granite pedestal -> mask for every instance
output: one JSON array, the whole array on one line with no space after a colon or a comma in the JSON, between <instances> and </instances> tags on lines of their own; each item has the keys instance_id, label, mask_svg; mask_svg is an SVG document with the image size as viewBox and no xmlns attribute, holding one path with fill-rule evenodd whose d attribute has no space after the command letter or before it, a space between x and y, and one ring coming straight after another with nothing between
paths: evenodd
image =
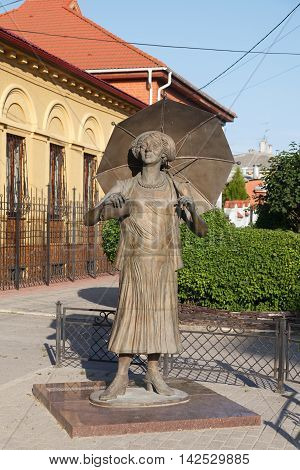
<instances>
[{"instance_id":1,"label":"granite pedestal","mask_svg":"<svg viewBox=\"0 0 300 470\"><path fill-rule=\"evenodd\" d=\"M172 379L167 381L170 387L185 392L189 395L189 400L180 403L163 406L121 407L97 407L92 405L89 400L90 395L95 391L106 387L106 382L86 382L37 384L33 385L33 394L40 402L44 404L51 413L71 437L81 437L124 434L144 432L166 432L184 430L193 430L207 428L217 428L260 425L261 420L260 416L238 404L197 383L188 380ZM135 388L143 385L130 383L129 387Z\"/></svg>"}]
</instances>

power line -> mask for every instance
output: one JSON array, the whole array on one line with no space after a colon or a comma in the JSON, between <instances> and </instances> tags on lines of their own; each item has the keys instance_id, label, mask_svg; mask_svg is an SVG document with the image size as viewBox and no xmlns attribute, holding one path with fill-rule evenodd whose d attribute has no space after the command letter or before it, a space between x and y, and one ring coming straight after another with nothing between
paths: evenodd
<instances>
[{"instance_id":1,"label":"power line","mask_svg":"<svg viewBox=\"0 0 300 470\"><path fill-rule=\"evenodd\" d=\"M249 83L256 72L266 58L266 56L262 56L259 61L255 68L250 75L236 96L233 102L232 101L232 106L234 105L237 100L246 88ZM290 16L286 23L283 24L281 29L273 40L271 44L266 48L268 52L279 39L283 31L287 25L291 18L291 16Z\"/></svg>"},{"instance_id":2,"label":"power line","mask_svg":"<svg viewBox=\"0 0 300 470\"><path fill-rule=\"evenodd\" d=\"M250 50L250 51L238 49L215 48L192 46L176 45L153 43L136 42L122 41L118 40L120 44L152 47L163 48L179 49L190 50L195 50L213 52L241 53L245 53L244 57L248 54L272 55L295 56L300 56L300 52L276 52L254 51ZM9 28L1 28L6 31L42 35L52 37L58 37L66 39L74 39L90 41L115 43L117 40L104 39L97 38L67 35L37 31L19 29ZM234 65L240 60L240 58Z\"/></svg>"},{"instance_id":3,"label":"power line","mask_svg":"<svg viewBox=\"0 0 300 470\"><path fill-rule=\"evenodd\" d=\"M249 54L260 44L276 30L280 25L286 21L286 19L292 15L300 5L300 1L278 24L253 46L244 54L232 64L228 67L222 72L208 82L202 87L200 88L195 92L197 92L205 88L214 82L232 68L238 63L245 57Z\"/></svg>"},{"instance_id":4,"label":"power line","mask_svg":"<svg viewBox=\"0 0 300 470\"><path fill-rule=\"evenodd\" d=\"M19 3L24 0L16 0L11 2L0 6L0 8L4 8L4 7L17 3Z\"/></svg>"},{"instance_id":5,"label":"power line","mask_svg":"<svg viewBox=\"0 0 300 470\"><path fill-rule=\"evenodd\" d=\"M268 77L248 87L244 88L243 92L244 91L254 88L263 84L270 81L271 80L279 77L295 69L300 67L300 64L297 65L292 67L284 70L279 73L276 74ZM222 100L227 98L236 94L236 92L233 92L231 93L221 97L220 99Z\"/></svg>"},{"instance_id":6,"label":"power line","mask_svg":"<svg viewBox=\"0 0 300 470\"><path fill-rule=\"evenodd\" d=\"M253 55L242 63L232 69L226 73L223 77L224 78L230 75L246 65L250 62L254 60L255 58L259 56L259 55L258 51L256 51L252 52ZM287 36L291 34L296 30L300 28L300 25L297 25L297 26L290 30L284 35L282 36L277 40L276 39L273 45L277 44L287 37ZM264 55L268 55L268 51L267 53ZM267 50L268 49L264 50L267 51Z\"/></svg>"}]
</instances>

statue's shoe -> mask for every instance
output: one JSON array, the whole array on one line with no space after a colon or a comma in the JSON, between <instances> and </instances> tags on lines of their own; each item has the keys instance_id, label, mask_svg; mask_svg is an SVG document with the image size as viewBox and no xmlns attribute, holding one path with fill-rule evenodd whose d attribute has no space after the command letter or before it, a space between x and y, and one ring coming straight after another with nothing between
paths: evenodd
<instances>
[{"instance_id":1,"label":"statue's shoe","mask_svg":"<svg viewBox=\"0 0 300 470\"><path fill-rule=\"evenodd\" d=\"M144 381L146 384L147 391L154 391L159 394L167 396L171 396L175 394L174 390L167 385L158 371L150 371L148 370L145 376Z\"/></svg>"},{"instance_id":2,"label":"statue's shoe","mask_svg":"<svg viewBox=\"0 0 300 470\"><path fill-rule=\"evenodd\" d=\"M117 375L113 381L109 386L100 396L100 400L102 401L106 401L114 399L125 394L128 383L129 383L128 376Z\"/></svg>"}]
</instances>

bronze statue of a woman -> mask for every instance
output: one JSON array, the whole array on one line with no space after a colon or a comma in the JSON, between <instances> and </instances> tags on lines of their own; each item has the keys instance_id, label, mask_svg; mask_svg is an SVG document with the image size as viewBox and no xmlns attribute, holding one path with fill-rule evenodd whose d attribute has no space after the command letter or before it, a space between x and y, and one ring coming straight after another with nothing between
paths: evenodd
<instances>
[{"instance_id":1,"label":"bronze statue of a woman","mask_svg":"<svg viewBox=\"0 0 300 470\"><path fill-rule=\"evenodd\" d=\"M109 342L109 350L119 355L118 370L113 382L101 395L101 400L109 400L125 393L128 382L128 370L134 354L144 354L148 355L148 369L144 379L148 390L154 390L159 394L172 395L173 391L164 381L159 370L159 359L161 354L176 354L182 350L178 323L177 270L183 266L181 257L179 225L180 219L184 220L197 236L204 236L207 232L207 226L197 212L195 202L190 195L188 184L171 177L165 170L169 161L175 160L176 151L175 143L169 136L157 131L150 131L140 135L133 141L131 149L134 156L142 161L142 171L130 179L118 181L97 206L87 213L85 223L92 226L99 221L114 218L120 219L121 235L115 267L120 270L120 290L118 307Z\"/></svg>"}]
</instances>

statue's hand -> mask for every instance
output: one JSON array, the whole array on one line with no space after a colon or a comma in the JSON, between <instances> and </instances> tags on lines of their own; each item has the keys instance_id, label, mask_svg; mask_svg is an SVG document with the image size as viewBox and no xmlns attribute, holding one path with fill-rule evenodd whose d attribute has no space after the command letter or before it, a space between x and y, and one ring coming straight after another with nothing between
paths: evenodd
<instances>
[{"instance_id":1,"label":"statue's hand","mask_svg":"<svg viewBox=\"0 0 300 470\"><path fill-rule=\"evenodd\" d=\"M104 201L104 205L111 205L115 208L122 208L125 204L126 201L124 197L121 193L113 193Z\"/></svg>"},{"instance_id":2,"label":"statue's hand","mask_svg":"<svg viewBox=\"0 0 300 470\"><path fill-rule=\"evenodd\" d=\"M195 204L192 198L185 196L183 196L178 199L178 206L182 209L186 208L191 212L195 211Z\"/></svg>"}]
</instances>

